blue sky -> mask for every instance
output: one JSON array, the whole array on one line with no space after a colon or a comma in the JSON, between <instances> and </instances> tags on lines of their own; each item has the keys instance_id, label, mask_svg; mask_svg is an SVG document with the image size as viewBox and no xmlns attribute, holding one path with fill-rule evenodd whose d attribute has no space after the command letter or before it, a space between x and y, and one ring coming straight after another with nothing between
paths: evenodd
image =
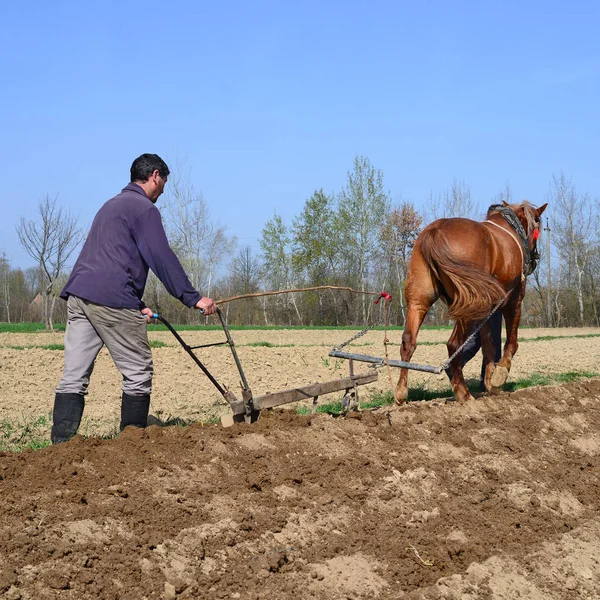
<instances>
[{"instance_id":1,"label":"blue sky","mask_svg":"<svg viewBox=\"0 0 600 600\"><path fill-rule=\"evenodd\" d=\"M0 246L15 268L33 265L20 246L14 229L21 216L33 215L42 196L59 194L59 203L88 225L99 207L127 184L131 160L145 151L186 159L194 186L203 192L213 218L256 251L263 224L277 211L289 224L316 188L338 193L356 154L365 155L382 171L393 199L411 200L420 209L430 194L445 191L455 178L469 184L474 199L485 206L509 179L516 199L527 198L538 205L546 201L552 175L564 170L581 191L600 196L599 142L600 2L351 1L253 2L156 1L37 2L5 4L0 25L0 159L2 167Z\"/></svg>"}]
</instances>

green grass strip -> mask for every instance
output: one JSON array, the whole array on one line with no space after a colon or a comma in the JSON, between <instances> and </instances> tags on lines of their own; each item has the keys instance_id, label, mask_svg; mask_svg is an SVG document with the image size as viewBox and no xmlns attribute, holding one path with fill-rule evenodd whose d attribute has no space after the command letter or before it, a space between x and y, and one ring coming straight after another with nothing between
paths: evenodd
<instances>
[{"instance_id":1,"label":"green grass strip","mask_svg":"<svg viewBox=\"0 0 600 600\"><path fill-rule=\"evenodd\" d=\"M302 331L358 331L364 328L359 325L348 325L344 326L326 325L299 326L255 325L251 326L241 325L228 325L228 329L232 331L274 331L279 330ZM49 333L43 323L0 323L0 333ZM197 324L173 324L174 328L178 331L222 331L222 326L218 324L201 325ZM147 331L168 331L167 327L160 323L150 323ZM452 330L452 326L436 326L424 325L420 330ZM386 327L388 331L404 331L404 326L395 325ZM54 325L54 332L65 331L65 324L59 323ZM385 326L374 326L372 331L385 331Z\"/></svg>"},{"instance_id":2,"label":"green grass strip","mask_svg":"<svg viewBox=\"0 0 600 600\"><path fill-rule=\"evenodd\" d=\"M51 413L36 417L23 417L19 420L13 421L7 419L0 421L0 451L7 452L18 452L28 449L36 450L50 445L49 432L48 430L51 422Z\"/></svg>"},{"instance_id":3,"label":"green grass strip","mask_svg":"<svg viewBox=\"0 0 600 600\"><path fill-rule=\"evenodd\" d=\"M169 347L170 345L162 341L158 340L151 340L150 339L149 344L151 348L162 348Z\"/></svg>"},{"instance_id":4,"label":"green grass strip","mask_svg":"<svg viewBox=\"0 0 600 600\"><path fill-rule=\"evenodd\" d=\"M0 322L0 333L50 333L43 323L32 323L26 322L12 323ZM54 331L65 331L65 324L54 324Z\"/></svg>"},{"instance_id":5,"label":"green grass strip","mask_svg":"<svg viewBox=\"0 0 600 600\"><path fill-rule=\"evenodd\" d=\"M0 346L2 348L17 350L45 349L46 350L57 350L64 351L64 344L34 344L30 345L8 345Z\"/></svg>"},{"instance_id":6,"label":"green grass strip","mask_svg":"<svg viewBox=\"0 0 600 600\"><path fill-rule=\"evenodd\" d=\"M259 347L278 348L291 347L295 347L295 344L278 344L266 341L255 341L257 342L252 342L244 344L236 344L236 347Z\"/></svg>"},{"instance_id":7,"label":"green grass strip","mask_svg":"<svg viewBox=\"0 0 600 600\"><path fill-rule=\"evenodd\" d=\"M503 391L512 392L521 389L559 384L569 383L588 378L600 377L600 373L587 371L569 371L564 373L554 374L537 374L504 384ZM408 402L429 401L453 396L450 387L446 390L426 390L425 384L421 383L409 389L408 396ZM393 405L395 400L392 391L383 393L379 392L374 393L366 400L360 403L361 409L367 409ZM318 404L316 412L337 415L342 413L342 403L340 399L332 402ZM479 380L468 380L467 386L472 394L479 393ZM307 406L302 406L297 409L298 414L305 415L311 414L311 408Z\"/></svg>"}]
</instances>

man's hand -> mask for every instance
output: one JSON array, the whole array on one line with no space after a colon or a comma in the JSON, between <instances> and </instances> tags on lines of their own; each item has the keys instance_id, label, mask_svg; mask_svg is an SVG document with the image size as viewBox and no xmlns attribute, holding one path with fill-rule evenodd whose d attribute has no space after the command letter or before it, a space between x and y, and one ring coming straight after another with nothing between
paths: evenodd
<instances>
[{"instance_id":1,"label":"man's hand","mask_svg":"<svg viewBox=\"0 0 600 600\"><path fill-rule=\"evenodd\" d=\"M206 297L202 297L196 304L194 308L199 310L203 310L204 315L210 315L215 313L217 308L215 302L210 298Z\"/></svg>"},{"instance_id":2,"label":"man's hand","mask_svg":"<svg viewBox=\"0 0 600 600\"><path fill-rule=\"evenodd\" d=\"M146 321L149 324L151 321L154 313L151 309L146 307L147 308L142 309L141 312L141 313L145 315Z\"/></svg>"}]
</instances>

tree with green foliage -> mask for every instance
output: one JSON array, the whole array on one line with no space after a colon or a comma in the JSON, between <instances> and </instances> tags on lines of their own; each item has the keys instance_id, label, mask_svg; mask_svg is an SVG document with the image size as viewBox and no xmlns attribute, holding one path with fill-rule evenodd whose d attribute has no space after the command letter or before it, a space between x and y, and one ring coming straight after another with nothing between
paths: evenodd
<instances>
[{"instance_id":1,"label":"tree with green foliage","mask_svg":"<svg viewBox=\"0 0 600 600\"><path fill-rule=\"evenodd\" d=\"M292 233L292 259L295 271L302 275L305 285L309 287L339 284L338 267L340 262L339 249L339 238L335 230L335 202L333 197L325 194L322 189L315 192L306 202L300 215L293 220ZM338 300L335 292L330 291L326 294L320 291L307 293L307 303L312 311L318 304L318 317L316 321L320 323L339 323L338 306ZM333 314L330 315L329 307L326 298L330 299L333 306ZM313 323L313 314L309 318Z\"/></svg>"},{"instance_id":2,"label":"tree with green foliage","mask_svg":"<svg viewBox=\"0 0 600 600\"><path fill-rule=\"evenodd\" d=\"M297 287L297 279L291 253L291 238L287 227L279 215L275 214L273 218L267 222L262 231L262 235L259 243L261 247L264 279L267 287L272 291ZM283 309L284 314L288 315L291 304L298 320L298 324L303 325L303 320L298 305L295 292L278 296L273 296L272 301L275 306Z\"/></svg>"},{"instance_id":3,"label":"tree with green foliage","mask_svg":"<svg viewBox=\"0 0 600 600\"><path fill-rule=\"evenodd\" d=\"M382 260L384 254L381 247L381 226L385 222L390 209L390 197L384 187L383 172L375 168L365 156L355 156L353 170L347 173L347 183L340 193L334 230L339 240L339 253L342 260L343 272L348 284L363 291L367 291L370 275ZM367 297L363 294L359 305L363 323L368 320Z\"/></svg>"}]
</instances>

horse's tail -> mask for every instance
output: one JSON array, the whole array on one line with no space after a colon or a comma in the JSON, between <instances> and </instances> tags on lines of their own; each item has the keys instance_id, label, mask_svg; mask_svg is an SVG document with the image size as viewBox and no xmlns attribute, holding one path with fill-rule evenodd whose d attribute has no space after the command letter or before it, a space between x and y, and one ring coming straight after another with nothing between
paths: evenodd
<instances>
[{"instance_id":1,"label":"horse's tail","mask_svg":"<svg viewBox=\"0 0 600 600\"><path fill-rule=\"evenodd\" d=\"M448 316L453 319L481 320L488 316L496 305L506 296L506 291L492 275L457 255L448 243L446 236L440 231L436 229L422 231L419 242L419 248L423 258L438 282L441 294L448 303Z\"/></svg>"}]
</instances>

